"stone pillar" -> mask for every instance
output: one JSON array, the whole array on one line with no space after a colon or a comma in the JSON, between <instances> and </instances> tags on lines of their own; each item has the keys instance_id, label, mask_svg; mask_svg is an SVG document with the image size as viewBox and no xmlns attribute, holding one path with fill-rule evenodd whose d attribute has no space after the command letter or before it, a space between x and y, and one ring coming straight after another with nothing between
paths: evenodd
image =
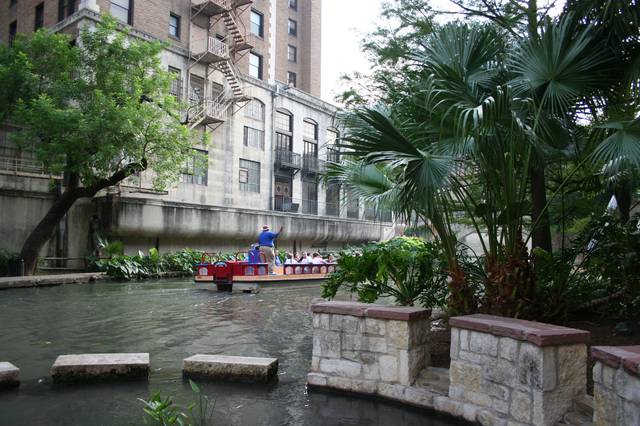
<instances>
[{"instance_id":1,"label":"stone pillar","mask_svg":"<svg viewBox=\"0 0 640 426\"><path fill-rule=\"evenodd\" d=\"M616 347L601 346L592 348L591 353L596 362L593 368L594 392L594 417L593 421L595 425L640 425L640 345L636 346Z\"/></svg>"},{"instance_id":2,"label":"stone pillar","mask_svg":"<svg viewBox=\"0 0 640 426\"><path fill-rule=\"evenodd\" d=\"M451 357L449 399L493 411L497 418L513 424L544 426L556 424L572 407L574 398L586 393L587 344L590 338L590 332L547 324L480 314L451 318Z\"/></svg>"},{"instance_id":3,"label":"stone pillar","mask_svg":"<svg viewBox=\"0 0 640 426\"><path fill-rule=\"evenodd\" d=\"M311 308L313 315L313 352L311 369L308 375L309 386L326 387L369 394L376 394L400 400L406 387L410 386L429 363L428 337L430 328L430 310L408 307L387 306L349 302L323 302L313 304Z\"/></svg>"},{"instance_id":4,"label":"stone pillar","mask_svg":"<svg viewBox=\"0 0 640 426\"><path fill-rule=\"evenodd\" d=\"M100 12L100 8L98 5L96 0L81 0L78 7L78 10L87 9L98 13Z\"/></svg>"}]
</instances>

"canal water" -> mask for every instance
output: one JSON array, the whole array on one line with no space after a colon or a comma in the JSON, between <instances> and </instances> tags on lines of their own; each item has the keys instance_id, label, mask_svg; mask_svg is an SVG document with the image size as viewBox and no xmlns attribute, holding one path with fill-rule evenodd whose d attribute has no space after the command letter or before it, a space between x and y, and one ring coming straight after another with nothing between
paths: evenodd
<instances>
[{"instance_id":1,"label":"canal water","mask_svg":"<svg viewBox=\"0 0 640 426\"><path fill-rule=\"evenodd\" d=\"M143 425L142 403L137 398L147 398L156 391L173 396L175 402L183 406L195 401L195 396L181 377L181 360L196 353L275 357L280 360L279 381L274 385L259 385L216 383L201 383L203 392L215 403L212 419L214 425L406 425L439 426L451 424L426 412L372 399L320 392L306 392L305 379L310 363L312 347L311 317L308 307L313 297L319 296L320 287L273 289L254 295L196 291L189 280L132 283L105 283L0 291L0 361L10 361L21 368L21 385L19 390L0 392L0 425ZM150 352L151 371L149 382L79 385L53 385L48 370L60 353Z\"/></svg>"}]
</instances>

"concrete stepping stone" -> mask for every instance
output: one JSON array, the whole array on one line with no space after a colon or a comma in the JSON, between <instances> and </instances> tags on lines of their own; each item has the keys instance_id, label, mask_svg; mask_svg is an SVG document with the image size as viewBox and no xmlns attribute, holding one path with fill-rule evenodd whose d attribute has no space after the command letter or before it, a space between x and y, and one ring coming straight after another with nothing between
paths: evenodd
<instances>
[{"instance_id":1,"label":"concrete stepping stone","mask_svg":"<svg viewBox=\"0 0 640 426\"><path fill-rule=\"evenodd\" d=\"M54 382L74 382L104 380L120 378L137 379L147 379L150 366L149 353L105 353L103 354L81 354L59 355L51 369L51 374Z\"/></svg>"},{"instance_id":2,"label":"concrete stepping stone","mask_svg":"<svg viewBox=\"0 0 640 426\"><path fill-rule=\"evenodd\" d=\"M274 358L245 357L239 356L214 355L198 354L183 360L183 375L187 377L237 381L270 382L276 378L278 367L278 359Z\"/></svg>"},{"instance_id":3,"label":"concrete stepping stone","mask_svg":"<svg viewBox=\"0 0 640 426\"><path fill-rule=\"evenodd\" d=\"M20 369L11 363L9 362L0 362L0 389L6 389L16 387L20 385L19 376Z\"/></svg>"}]
</instances>

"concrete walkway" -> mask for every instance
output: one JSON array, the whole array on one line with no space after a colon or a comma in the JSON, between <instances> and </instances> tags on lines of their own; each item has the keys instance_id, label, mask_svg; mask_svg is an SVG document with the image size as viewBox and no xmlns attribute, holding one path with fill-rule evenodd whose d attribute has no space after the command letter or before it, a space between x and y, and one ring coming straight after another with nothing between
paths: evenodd
<instances>
[{"instance_id":1,"label":"concrete walkway","mask_svg":"<svg viewBox=\"0 0 640 426\"><path fill-rule=\"evenodd\" d=\"M0 277L0 290L16 288L34 287L41 286L55 286L63 284L78 284L110 279L104 272L92 272L90 273L77 273L67 274L45 275L39 275L19 277Z\"/></svg>"}]
</instances>

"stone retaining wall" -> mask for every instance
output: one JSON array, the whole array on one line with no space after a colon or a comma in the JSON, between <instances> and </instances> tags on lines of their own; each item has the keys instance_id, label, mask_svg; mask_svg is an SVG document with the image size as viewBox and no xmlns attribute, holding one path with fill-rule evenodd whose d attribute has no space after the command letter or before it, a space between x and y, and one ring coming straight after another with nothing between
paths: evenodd
<instances>
[{"instance_id":1,"label":"stone retaining wall","mask_svg":"<svg viewBox=\"0 0 640 426\"><path fill-rule=\"evenodd\" d=\"M449 397L453 400L489 408L505 420L514 424L539 425L554 425L572 408L574 399L586 392L587 345L590 336L589 332L527 321L478 314L462 317L452 318L450 381Z\"/></svg>"},{"instance_id":2,"label":"stone retaining wall","mask_svg":"<svg viewBox=\"0 0 640 426\"><path fill-rule=\"evenodd\" d=\"M591 353L596 362L593 368L594 390L594 425L640 425L640 346L616 347L604 347L593 347Z\"/></svg>"},{"instance_id":3,"label":"stone retaining wall","mask_svg":"<svg viewBox=\"0 0 640 426\"><path fill-rule=\"evenodd\" d=\"M410 386L429 362L428 338L430 327L430 310L407 307L396 307L344 302L325 302L312 305L313 319L313 349L311 370L308 376L308 385L328 387L362 393L387 395L403 391L401 387L393 388L394 385Z\"/></svg>"}]
</instances>

